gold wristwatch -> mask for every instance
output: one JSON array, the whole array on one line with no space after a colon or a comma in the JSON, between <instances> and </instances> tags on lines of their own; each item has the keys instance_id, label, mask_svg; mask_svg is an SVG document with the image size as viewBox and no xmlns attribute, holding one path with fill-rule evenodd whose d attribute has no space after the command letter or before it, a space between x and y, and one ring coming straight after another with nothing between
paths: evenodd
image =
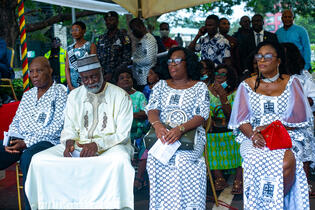
<instances>
[{"instance_id":1,"label":"gold wristwatch","mask_svg":"<svg viewBox=\"0 0 315 210\"><path fill-rule=\"evenodd\" d=\"M179 129L182 133L185 132L185 127L183 125L179 125Z\"/></svg>"}]
</instances>

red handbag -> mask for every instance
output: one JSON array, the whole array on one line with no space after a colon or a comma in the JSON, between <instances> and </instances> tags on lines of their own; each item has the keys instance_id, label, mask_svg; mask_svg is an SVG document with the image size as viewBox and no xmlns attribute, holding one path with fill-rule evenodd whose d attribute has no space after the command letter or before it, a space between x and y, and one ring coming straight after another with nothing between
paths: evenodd
<instances>
[{"instance_id":1,"label":"red handbag","mask_svg":"<svg viewBox=\"0 0 315 210\"><path fill-rule=\"evenodd\" d=\"M266 146L271 150L280 149L284 149L291 148L292 146L292 141L286 129L282 123L278 120L277 120L273 122L263 130L261 132L266 142Z\"/></svg>"}]
</instances>

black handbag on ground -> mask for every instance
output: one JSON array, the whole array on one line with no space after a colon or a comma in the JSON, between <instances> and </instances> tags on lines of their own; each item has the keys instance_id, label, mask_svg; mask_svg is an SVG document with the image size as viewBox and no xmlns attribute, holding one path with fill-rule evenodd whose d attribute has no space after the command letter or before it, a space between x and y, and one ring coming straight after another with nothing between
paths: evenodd
<instances>
[{"instance_id":1,"label":"black handbag on ground","mask_svg":"<svg viewBox=\"0 0 315 210\"><path fill-rule=\"evenodd\" d=\"M180 139L179 140L181 144L179 148L179 150L193 150L194 148L194 141L197 129L193 129L193 130L188 131L182 135ZM152 125L150 129L147 133L143 138L146 149L148 149L149 150L155 143L158 139L155 132L155 130ZM164 125L168 130L172 129L170 126L166 125Z\"/></svg>"}]
</instances>

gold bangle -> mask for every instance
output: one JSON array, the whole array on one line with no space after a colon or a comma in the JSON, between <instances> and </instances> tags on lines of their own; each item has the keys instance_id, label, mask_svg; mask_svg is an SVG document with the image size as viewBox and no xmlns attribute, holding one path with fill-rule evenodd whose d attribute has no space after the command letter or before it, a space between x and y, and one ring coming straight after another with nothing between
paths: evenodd
<instances>
[{"instance_id":1,"label":"gold bangle","mask_svg":"<svg viewBox=\"0 0 315 210\"><path fill-rule=\"evenodd\" d=\"M179 124L179 129L182 133L185 132L185 127L181 124L180 126Z\"/></svg>"},{"instance_id":2,"label":"gold bangle","mask_svg":"<svg viewBox=\"0 0 315 210\"><path fill-rule=\"evenodd\" d=\"M155 120L152 124L151 122L151 125L154 126L154 124L158 123L162 123L158 120L156 122Z\"/></svg>"}]
</instances>

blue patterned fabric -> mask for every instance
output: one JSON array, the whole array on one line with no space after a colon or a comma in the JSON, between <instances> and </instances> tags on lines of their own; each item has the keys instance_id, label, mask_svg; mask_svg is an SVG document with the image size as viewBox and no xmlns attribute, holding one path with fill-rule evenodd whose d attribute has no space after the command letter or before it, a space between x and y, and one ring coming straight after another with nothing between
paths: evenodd
<instances>
[{"instance_id":1,"label":"blue patterned fabric","mask_svg":"<svg viewBox=\"0 0 315 210\"><path fill-rule=\"evenodd\" d=\"M195 138L195 145L194 150L177 150L167 165L162 164L149 153L147 163L147 169L150 181L150 209L154 210L161 209L170 209L174 210L189 209L194 209L198 210L205 209L206 199L206 167L204 158L202 156L206 139L204 127L200 126L197 130L197 134ZM209 94L207 86L203 82L199 82L192 87L187 89L174 89L167 85L166 80L161 80L153 87L148 105L146 107L145 111L156 109L160 111L160 118L161 122L166 123L168 114L175 110L183 110L187 115L188 121L196 115L202 116L206 121L209 115ZM174 114L170 120L172 122L182 122L181 115Z\"/></svg>"},{"instance_id":2,"label":"blue patterned fabric","mask_svg":"<svg viewBox=\"0 0 315 210\"><path fill-rule=\"evenodd\" d=\"M201 38L198 44L196 44L196 49L197 51L201 51L201 60L206 60L208 59L212 61L216 64L218 65L223 63L223 59L231 56L230 51L230 45L228 40L222 35L218 33L212 38L211 40L209 36L203 37Z\"/></svg>"},{"instance_id":3,"label":"blue patterned fabric","mask_svg":"<svg viewBox=\"0 0 315 210\"><path fill-rule=\"evenodd\" d=\"M75 49L75 44L77 43L74 43L67 48L67 51L69 63L70 73L71 83L74 88L76 88L80 86L81 84L81 78L78 72L77 64L77 60L89 54L90 54L91 43L87 41L83 46L76 48Z\"/></svg>"},{"instance_id":4,"label":"blue patterned fabric","mask_svg":"<svg viewBox=\"0 0 315 210\"><path fill-rule=\"evenodd\" d=\"M25 144L29 147L41 141L46 141L50 142L55 145L60 143L60 134L62 130L64 122L64 110L67 98L67 94L66 89L63 85L54 83L38 100L37 95L37 88L35 87L28 91L24 93L21 101L15 116L11 124L10 125L9 130L19 134L23 136Z\"/></svg>"}]
</instances>

